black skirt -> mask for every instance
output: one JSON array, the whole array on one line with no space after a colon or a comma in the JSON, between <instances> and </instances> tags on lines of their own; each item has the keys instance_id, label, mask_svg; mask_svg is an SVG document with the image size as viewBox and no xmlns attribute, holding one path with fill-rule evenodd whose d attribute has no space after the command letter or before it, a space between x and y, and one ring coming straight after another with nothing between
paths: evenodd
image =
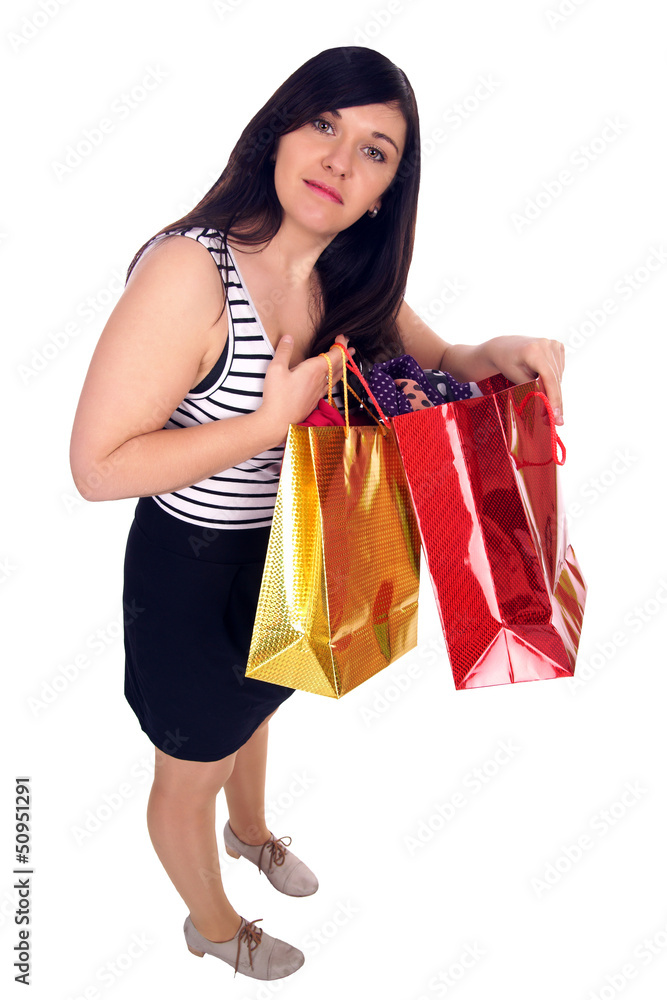
<instances>
[{"instance_id":1,"label":"black skirt","mask_svg":"<svg viewBox=\"0 0 667 1000\"><path fill-rule=\"evenodd\" d=\"M167 755L186 760L214 762L239 750L268 715L293 693L294 689L244 676L270 531L270 527L217 530L188 523L165 512L151 497L139 498L126 544L123 593L125 662L125 696L150 741Z\"/></svg>"}]
</instances>

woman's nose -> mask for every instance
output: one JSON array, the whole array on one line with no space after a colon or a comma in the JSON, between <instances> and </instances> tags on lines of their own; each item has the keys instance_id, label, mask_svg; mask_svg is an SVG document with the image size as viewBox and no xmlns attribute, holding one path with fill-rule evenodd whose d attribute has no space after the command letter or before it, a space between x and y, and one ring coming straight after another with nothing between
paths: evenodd
<instances>
[{"instance_id":1,"label":"woman's nose","mask_svg":"<svg viewBox=\"0 0 667 1000\"><path fill-rule=\"evenodd\" d=\"M344 176L349 175L352 161L352 150L347 146L342 143L328 149L326 154L323 159L323 164L325 168L330 167L334 175L339 176Z\"/></svg>"}]
</instances>

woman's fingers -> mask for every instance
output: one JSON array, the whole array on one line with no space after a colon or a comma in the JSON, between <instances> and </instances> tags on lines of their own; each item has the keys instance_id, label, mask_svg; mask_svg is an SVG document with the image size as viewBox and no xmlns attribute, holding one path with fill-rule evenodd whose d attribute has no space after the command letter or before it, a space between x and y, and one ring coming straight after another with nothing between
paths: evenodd
<instances>
[{"instance_id":1,"label":"woman's fingers","mask_svg":"<svg viewBox=\"0 0 667 1000\"><path fill-rule=\"evenodd\" d=\"M340 343L344 345L348 350L350 354L354 355L355 351L354 347L349 347L349 340L346 336L342 335L338 335L335 339L334 343Z\"/></svg>"},{"instance_id":2,"label":"woman's fingers","mask_svg":"<svg viewBox=\"0 0 667 1000\"><path fill-rule=\"evenodd\" d=\"M332 361L333 375L334 382L337 382L342 376L343 372L343 368L346 362L346 355L339 349L332 345L328 353ZM349 346L349 339L343 335L338 335L335 339L334 344L339 343L346 347L350 355L354 356L355 349Z\"/></svg>"},{"instance_id":3,"label":"woman's fingers","mask_svg":"<svg viewBox=\"0 0 667 1000\"><path fill-rule=\"evenodd\" d=\"M564 346L560 341L543 339L529 343L526 349L525 363L528 368L532 368L539 376L554 413L555 422L560 425L564 424L563 417L563 405L561 383L564 364Z\"/></svg>"},{"instance_id":4,"label":"woman's fingers","mask_svg":"<svg viewBox=\"0 0 667 1000\"><path fill-rule=\"evenodd\" d=\"M515 383L532 380L539 376L554 413L556 424L563 424L563 405L561 383L564 365L564 345L559 341L546 338L531 338L519 336L505 336L494 338L488 342L491 357L498 370Z\"/></svg>"},{"instance_id":5,"label":"woman's fingers","mask_svg":"<svg viewBox=\"0 0 667 1000\"><path fill-rule=\"evenodd\" d=\"M291 358L293 347L293 339L287 335L283 335L280 339L275 349L274 361L279 365L289 370L289 363Z\"/></svg>"}]
</instances>

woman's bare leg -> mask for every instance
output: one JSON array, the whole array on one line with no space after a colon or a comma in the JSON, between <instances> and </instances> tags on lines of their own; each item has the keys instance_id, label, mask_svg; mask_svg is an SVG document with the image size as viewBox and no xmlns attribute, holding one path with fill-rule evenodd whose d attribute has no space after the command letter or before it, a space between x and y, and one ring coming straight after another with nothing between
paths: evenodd
<instances>
[{"instance_id":1,"label":"woman's bare leg","mask_svg":"<svg viewBox=\"0 0 667 1000\"><path fill-rule=\"evenodd\" d=\"M246 844L256 845L265 843L271 837L265 819L265 788L268 736L268 721L277 709L266 718L249 739L236 753L232 772L224 783L224 791L227 802L230 825L235 835Z\"/></svg>"},{"instance_id":2,"label":"woman's bare leg","mask_svg":"<svg viewBox=\"0 0 667 1000\"><path fill-rule=\"evenodd\" d=\"M236 753L214 762L196 762L173 758L156 748L155 776L148 802L147 818L150 837L157 854L172 882L187 906L195 928L210 941L223 941L233 938L241 923L241 917L232 906L223 891L215 826L215 805L218 792L228 779L235 765Z\"/></svg>"}]
</instances>

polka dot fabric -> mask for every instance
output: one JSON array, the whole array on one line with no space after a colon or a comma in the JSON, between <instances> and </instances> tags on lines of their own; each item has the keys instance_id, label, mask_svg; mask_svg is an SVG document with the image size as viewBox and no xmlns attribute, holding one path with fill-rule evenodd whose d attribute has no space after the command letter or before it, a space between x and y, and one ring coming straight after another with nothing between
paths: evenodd
<instances>
[{"instance_id":1,"label":"polka dot fabric","mask_svg":"<svg viewBox=\"0 0 667 1000\"><path fill-rule=\"evenodd\" d=\"M461 383L454 379L450 373L437 370L426 370L424 374L427 379L435 388L442 398L440 402L449 402L472 398L483 395L476 383L472 382Z\"/></svg>"},{"instance_id":2,"label":"polka dot fabric","mask_svg":"<svg viewBox=\"0 0 667 1000\"><path fill-rule=\"evenodd\" d=\"M383 362L375 364L367 377L368 384L384 413L388 416L395 416L415 410L441 405L447 402L470 398L482 394L474 383L459 383L449 373L436 370L423 371L414 358L408 354Z\"/></svg>"},{"instance_id":3,"label":"polka dot fabric","mask_svg":"<svg viewBox=\"0 0 667 1000\"><path fill-rule=\"evenodd\" d=\"M397 387L407 398L410 402L411 408L415 411L424 408L430 408L432 405L417 383L412 380L400 379L394 380Z\"/></svg>"}]
</instances>

